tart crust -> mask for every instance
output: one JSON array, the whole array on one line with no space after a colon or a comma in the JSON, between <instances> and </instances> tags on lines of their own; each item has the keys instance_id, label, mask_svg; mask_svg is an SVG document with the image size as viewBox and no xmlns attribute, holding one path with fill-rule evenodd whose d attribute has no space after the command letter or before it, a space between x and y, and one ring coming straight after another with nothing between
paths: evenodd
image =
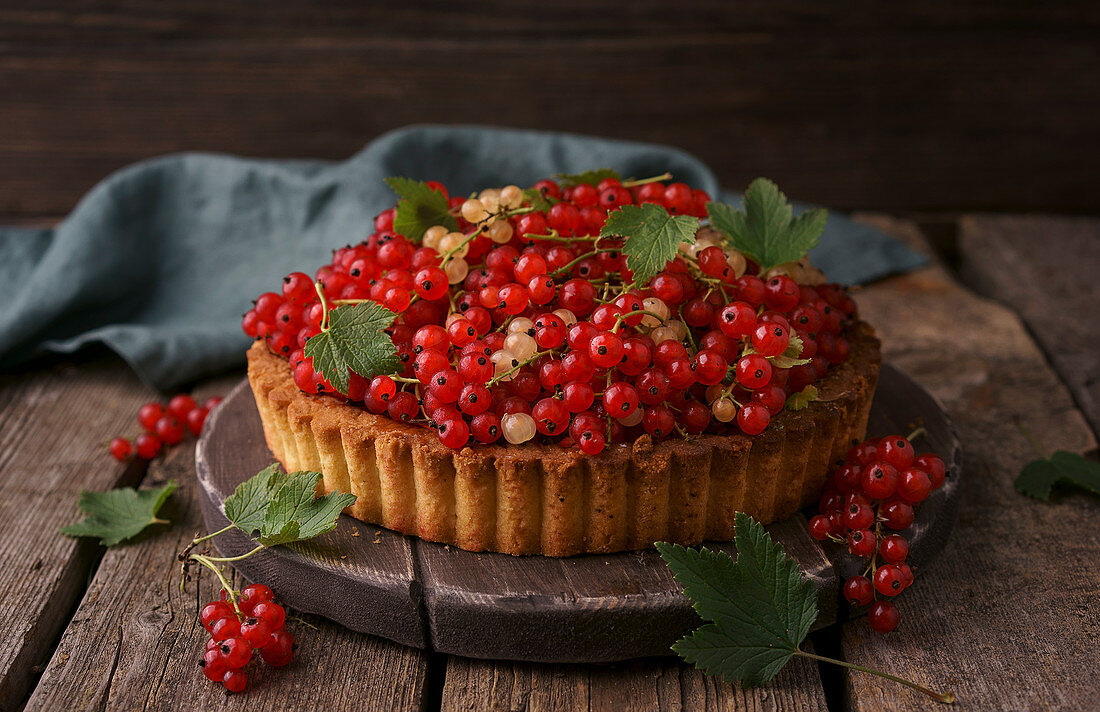
<instances>
[{"instance_id":1,"label":"tart crust","mask_svg":"<svg viewBox=\"0 0 1100 712\"><path fill-rule=\"evenodd\" d=\"M322 490L352 492L358 500L344 512L360 520L432 541L451 544L466 550L556 556L644 549L661 540L694 546L704 540L732 540L735 512L741 510L765 524L788 517L820 496L830 464L864 436L880 363L880 346L870 326L859 322L846 333L852 350L848 360L830 370L817 384L821 398L800 411L783 410L760 436L704 435L692 440L653 440L644 435L632 444L611 444L597 457L556 445L476 446L454 451L441 444L432 430L400 423L328 397L302 393L294 384L287 362L270 353L261 340L248 351L248 374L268 446L287 471L311 470L323 473Z\"/></svg>"}]
</instances>

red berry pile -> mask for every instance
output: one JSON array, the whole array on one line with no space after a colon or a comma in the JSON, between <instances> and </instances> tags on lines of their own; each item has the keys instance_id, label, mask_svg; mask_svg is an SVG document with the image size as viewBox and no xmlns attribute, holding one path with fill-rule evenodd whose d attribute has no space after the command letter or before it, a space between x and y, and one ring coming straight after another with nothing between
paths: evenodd
<instances>
[{"instance_id":1,"label":"red berry pile","mask_svg":"<svg viewBox=\"0 0 1100 712\"><path fill-rule=\"evenodd\" d=\"M379 214L366 241L339 249L312 277L299 271L285 276L281 291L263 293L243 317L242 330L288 360L300 390L359 403L370 412L436 429L442 442L453 449L479 443L553 442L597 455L610 443L629 442L646 433L654 439L703 433L761 433L785 406L789 395L801 392L850 355L844 329L856 319L856 305L841 287L830 284L804 259L765 270L723 241L718 232L707 226L651 279L635 285L619 238L599 236L610 213L630 205L657 204L671 215L706 217L709 195L679 182L606 180L567 187L542 179L529 192L513 186L483 191L475 198L448 197L457 231L434 224L416 242L394 232L395 208ZM346 390L339 393L303 352L307 341L321 332L330 309L370 300L398 314L388 333L404 367L398 374L351 373ZM428 183L430 188L448 196L442 184ZM787 362L775 360L795 348Z\"/></svg>"},{"instance_id":2,"label":"red berry pile","mask_svg":"<svg viewBox=\"0 0 1100 712\"><path fill-rule=\"evenodd\" d=\"M174 396L166 405L155 401L144 404L137 414L137 421L144 431L131 442L128 438L118 437L111 440L108 452L118 461L128 461L135 453L141 459L150 460L158 456L165 446L171 446L180 443L188 432L198 438L208 414L221 401L222 397L211 397L200 406L189 394L181 393Z\"/></svg>"},{"instance_id":3,"label":"red berry pile","mask_svg":"<svg viewBox=\"0 0 1100 712\"><path fill-rule=\"evenodd\" d=\"M818 540L829 539L846 544L850 553L869 560L863 575L851 577L844 584L844 595L852 605L867 606L870 625L876 632L885 633L895 630L901 618L898 609L891 599L913 583L913 573L906 561L910 543L901 535L887 532L904 530L913 523L916 506L944 483L946 468L941 458L931 453L916 455L909 439L898 434L869 439L852 447L843 463L832 472L820 502L820 513L809 521L809 531Z\"/></svg>"},{"instance_id":4,"label":"red berry pile","mask_svg":"<svg viewBox=\"0 0 1100 712\"><path fill-rule=\"evenodd\" d=\"M205 629L210 633L203 659L199 664L205 676L212 681L222 683L229 692L242 692L248 683L245 669L257 651L265 663L274 667L281 667L291 663L296 647L293 636L285 627L286 614L282 606L275 602L272 590L264 584L252 584L241 590L236 608L231 600L226 600L226 591L222 590L222 599L208 603L201 610L200 619Z\"/></svg>"}]
</instances>

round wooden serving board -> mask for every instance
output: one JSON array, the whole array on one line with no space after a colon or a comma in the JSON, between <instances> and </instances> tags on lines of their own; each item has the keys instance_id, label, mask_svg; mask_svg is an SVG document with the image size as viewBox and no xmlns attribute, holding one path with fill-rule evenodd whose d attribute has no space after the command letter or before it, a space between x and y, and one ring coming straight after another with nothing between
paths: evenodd
<instances>
[{"instance_id":1,"label":"round wooden serving board","mask_svg":"<svg viewBox=\"0 0 1100 712\"><path fill-rule=\"evenodd\" d=\"M265 550L234 565L247 578L268 583L290 607L325 616L350 628L418 647L469 657L554 662L600 662L669 654L669 645L700 622L656 551L580 556L562 559L469 552L403 535L341 515L337 529L308 542ZM909 561L917 574L941 550L953 526L957 509L961 451L954 429L935 400L900 371L884 363L870 418L869 435L905 433L922 424L929 432L917 443L919 451L935 451L947 462L947 482L920 507L915 524L905 533L912 543ZM243 381L208 418L196 455L204 519L210 532L227 526L221 505L238 484L272 462L248 383ZM767 527L817 585L820 613L815 628L835 622L841 610L839 583L860 565L837 544L816 542L808 535L803 514ZM235 529L214 540L219 551L228 557L242 554L253 544ZM735 554L731 543L711 542L706 546Z\"/></svg>"}]
</instances>

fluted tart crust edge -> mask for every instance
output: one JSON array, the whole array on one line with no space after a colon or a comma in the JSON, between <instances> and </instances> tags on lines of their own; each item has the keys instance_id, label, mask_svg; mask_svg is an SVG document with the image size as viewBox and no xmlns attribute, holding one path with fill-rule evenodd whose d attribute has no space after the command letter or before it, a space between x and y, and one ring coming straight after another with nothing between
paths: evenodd
<instances>
[{"instance_id":1,"label":"fluted tart crust edge","mask_svg":"<svg viewBox=\"0 0 1100 712\"><path fill-rule=\"evenodd\" d=\"M303 393L295 386L287 362L270 353L261 340L248 351L248 375L269 448L288 471L313 470L323 473L323 490L351 492L358 498L345 512L358 519L403 533L473 551L561 556L643 549L660 540L692 545L705 540L732 540L735 511L744 511L764 524L786 518L819 497L831 462L841 458L853 441L863 439L881 362L879 344L870 326L859 322L846 333L852 350L848 361L832 368L817 384L821 398L800 411L785 410L773 418L766 432L753 437L704 435L692 440L668 439L654 442L646 435L631 444L610 445L595 457L557 445L479 446L450 450L429 429L406 425L331 398Z\"/></svg>"}]
</instances>

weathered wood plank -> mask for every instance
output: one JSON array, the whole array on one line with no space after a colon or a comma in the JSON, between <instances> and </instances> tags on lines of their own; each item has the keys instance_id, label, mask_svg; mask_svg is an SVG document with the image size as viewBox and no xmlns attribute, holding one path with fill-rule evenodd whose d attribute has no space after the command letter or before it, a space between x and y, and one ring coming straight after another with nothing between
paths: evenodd
<instances>
[{"instance_id":1,"label":"weathered wood plank","mask_svg":"<svg viewBox=\"0 0 1100 712\"><path fill-rule=\"evenodd\" d=\"M1036 456L1014 420L1031 432L1047 447L1086 452L1097 445L1086 423L1019 320L1010 310L963 289L937 265L874 285L857 295L864 317L879 329L886 358L903 368L944 403L963 440L965 469L959 522L951 545L899 600L903 620L897 632L880 637L862 619L843 627L843 651L846 659L895 673L933 687L953 689L969 709L1090 709L1095 706L1096 670L1100 668L1100 616L1095 605L1100 573L1091 563L1100 544L1095 522L1100 513L1100 500L1082 495L1065 496L1053 503L1037 502L1016 493L1011 484L1023 464ZM916 693L859 673L849 676L852 709L925 710L929 701ZM913 224L874 218L873 223L917 244L922 239Z\"/></svg>"},{"instance_id":2,"label":"weathered wood plank","mask_svg":"<svg viewBox=\"0 0 1100 712\"><path fill-rule=\"evenodd\" d=\"M192 445L178 447L166 460L152 464L144 485L151 486L174 478L180 485L166 514L175 523L168 531L107 551L84 598L27 705L26 710L315 709L422 710L429 657L420 651L352 632L314 616L306 617L315 630L292 620L290 626L301 646L293 663L278 671L261 663L249 664L249 693L226 697L225 689L207 680L197 666L207 637L197 618L198 607L217 593L217 579L206 574L180 592L176 554L202 526L197 498Z\"/></svg>"},{"instance_id":3,"label":"weathered wood plank","mask_svg":"<svg viewBox=\"0 0 1100 712\"><path fill-rule=\"evenodd\" d=\"M1100 319L1095 316L1100 299L1100 282L1097 278L1097 269L1100 265L1100 220L1091 218L1024 216L968 215L960 219L958 241L961 275L969 286L1007 305L1019 314L1072 394L1076 403L1096 433L1100 432Z\"/></svg>"},{"instance_id":4,"label":"weathered wood plank","mask_svg":"<svg viewBox=\"0 0 1100 712\"><path fill-rule=\"evenodd\" d=\"M689 666L676 661L651 659L603 666L585 665L554 665L474 660L451 656L447 665L442 707L443 712L462 712L476 710L541 712L555 710L615 712L626 710L673 712L710 712L740 710L825 710L827 706L817 666L805 659L796 659L766 687L744 690L738 686L709 677Z\"/></svg>"},{"instance_id":5,"label":"weathered wood plank","mask_svg":"<svg viewBox=\"0 0 1100 712\"><path fill-rule=\"evenodd\" d=\"M565 2L552 12L534 12L524 3L326 3L324 8L281 0L266 3L263 18L222 3L140 1L92 5L50 0L6 1L0 11L0 97L5 129L0 136L0 211L15 214L66 212L91 185L110 171L151 155L182 150L215 150L255 156L345 158L382 131L406 124L441 120L579 131L678 144L710 161L727 185L744 186L763 168L792 195L840 207L945 210L969 205L999 209L1093 210L1095 161L1082 160L1081 148L1094 140L1100 109L1095 97L1097 4L1081 0L1051 3L914 2L862 4L859 10L802 0L729 4L718 0L689 0L670 13L656 3Z\"/></svg>"},{"instance_id":6,"label":"weathered wood plank","mask_svg":"<svg viewBox=\"0 0 1100 712\"><path fill-rule=\"evenodd\" d=\"M65 361L41 370L25 370L0 376L0 616L5 622L5 633L0 638L0 711L18 709L41 665L47 661L56 640L87 583L88 572L98 556L97 546L89 540L75 540L59 535L59 527L77 520L77 495L81 489L107 489L121 482L135 483L141 476L141 466L122 467L108 456L105 446L111 437L137 429L133 419L141 401L153 395L121 361L110 359L72 365Z\"/></svg>"}]
</instances>

